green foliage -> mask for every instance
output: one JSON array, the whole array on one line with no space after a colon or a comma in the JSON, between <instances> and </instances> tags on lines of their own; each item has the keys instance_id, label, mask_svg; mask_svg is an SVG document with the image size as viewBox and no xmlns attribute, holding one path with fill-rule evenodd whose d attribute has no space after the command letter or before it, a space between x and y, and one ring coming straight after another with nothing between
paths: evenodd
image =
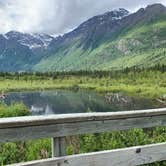
<instances>
[{"instance_id":1,"label":"green foliage","mask_svg":"<svg viewBox=\"0 0 166 166\"><path fill-rule=\"evenodd\" d=\"M30 115L30 113L26 106L22 103L15 103L11 104L10 106L8 106L4 104L0 104L0 118L6 117L10 117L23 116Z\"/></svg>"},{"instance_id":2,"label":"green foliage","mask_svg":"<svg viewBox=\"0 0 166 166\"><path fill-rule=\"evenodd\" d=\"M14 42L8 42L8 40L4 38L1 51L3 56L1 58L0 71L57 71L100 70L117 70L128 67L145 67L154 66L159 63L166 64L165 48L166 42L165 38L166 34L166 15L164 11L166 7L156 8L152 7L151 12L147 7L144 12L134 13L122 20L110 21L110 18L104 18L106 24L101 25L94 17L94 24L89 24L89 20L80 26L72 32L54 40L51 43L47 49L42 49L34 50ZM3 46L7 41L8 49L4 52ZM86 27L81 27L86 24Z\"/></svg>"},{"instance_id":3,"label":"green foliage","mask_svg":"<svg viewBox=\"0 0 166 166\"><path fill-rule=\"evenodd\" d=\"M58 73L60 72L51 73L53 72L43 73L20 73L22 74L14 73L0 73L0 91L12 91L31 90L64 89L68 89L78 91L76 90L82 89L89 90L93 90L104 93L107 92L122 92L128 95L142 97L151 98L155 99L158 98L162 98L166 93L166 69L165 65L157 65L148 69L143 69L145 68L140 69L136 67L130 68L126 68L121 71L88 71L68 72Z\"/></svg>"},{"instance_id":4,"label":"green foliage","mask_svg":"<svg viewBox=\"0 0 166 166\"><path fill-rule=\"evenodd\" d=\"M166 132L166 128L162 127L158 127L154 129L145 129L147 130L139 129L134 129L127 131L114 132L97 134L88 135L80 136L80 144L81 150L80 148L80 153L95 152L93 151L109 150L114 149L123 148L140 145L152 144L154 143L165 142L166 137L165 130ZM165 166L166 164L166 162L158 162L156 163L146 165L148 166Z\"/></svg>"},{"instance_id":5,"label":"green foliage","mask_svg":"<svg viewBox=\"0 0 166 166\"><path fill-rule=\"evenodd\" d=\"M10 143L0 144L0 165L7 164L16 163L33 160L38 159L47 158L51 156L51 140L49 139L43 139L45 140L41 140L22 142ZM28 111L28 110L24 104L20 103L14 103L9 106L6 105L2 103L0 105L0 118L8 117L25 116L32 114Z\"/></svg>"},{"instance_id":6,"label":"green foliage","mask_svg":"<svg viewBox=\"0 0 166 166\"><path fill-rule=\"evenodd\" d=\"M34 160L47 158L51 157L51 140L49 139L43 139L41 140L30 141L24 142L9 143L1 144L0 147L0 163L5 164L19 163L22 162Z\"/></svg>"},{"instance_id":7,"label":"green foliage","mask_svg":"<svg viewBox=\"0 0 166 166\"><path fill-rule=\"evenodd\" d=\"M18 142L20 143L8 143L0 145L0 163L2 164L9 163L13 163L19 161L23 161L23 156L25 152L24 145L26 143L22 142ZM20 103L14 103L9 106L6 105L2 103L0 105L0 118L9 117L23 116L30 115L30 113L26 106L24 104Z\"/></svg>"},{"instance_id":8,"label":"green foliage","mask_svg":"<svg viewBox=\"0 0 166 166\"><path fill-rule=\"evenodd\" d=\"M93 89L100 92L123 92L130 95L142 96L147 97L151 97L155 99L163 96L166 92L166 78L165 65L157 65L148 69L139 69L135 67L131 68L127 68L122 71L111 72L109 71L87 71L56 73L20 73L0 73L0 91L22 90L22 89L26 90L33 89L33 90L40 89L47 89L62 88L73 89L78 90L78 88L85 89ZM128 147L138 145L143 145L153 143L164 142L166 139L166 128L162 127L160 128L144 130L142 129L137 129L126 131L105 133L88 135L79 136L79 139L74 139L74 141L67 141L71 142L67 148L67 154L81 153L113 149ZM3 164L17 163L26 161L46 158L51 157L51 139L44 139L42 140L38 140L32 141L11 143L7 143L0 145L0 163ZM27 109L23 104L13 103L12 105L8 106L0 103L0 117L9 117L29 115L29 111ZM149 165L155 166L166 165L165 161L159 163L151 164ZM89 108L86 112L92 112Z\"/></svg>"},{"instance_id":9,"label":"green foliage","mask_svg":"<svg viewBox=\"0 0 166 166\"><path fill-rule=\"evenodd\" d=\"M82 48L79 38L75 39L63 48L59 49L55 53L49 54L48 58L43 59L32 68L36 71L68 71L75 70L73 71L84 70L118 70L123 69L127 67L132 67L136 66L139 68L146 67L146 68L157 65L159 63L166 65L166 51L165 46L166 42L165 38L166 32L166 24L165 17L158 17L153 21L145 22L141 22L135 25L130 26L123 29L116 35L113 40L111 39L100 39L101 41L97 47L93 48Z\"/></svg>"},{"instance_id":10,"label":"green foliage","mask_svg":"<svg viewBox=\"0 0 166 166\"><path fill-rule=\"evenodd\" d=\"M23 148L26 150L25 156L25 160L28 161L39 159L47 158L51 157L51 139L42 139L40 140L29 141L25 144L27 145Z\"/></svg>"},{"instance_id":11,"label":"green foliage","mask_svg":"<svg viewBox=\"0 0 166 166\"><path fill-rule=\"evenodd\" d=\"M120 132L102 133L101 134L85 135L80 137L81 143L80 141L81 146L81 150L80 150L82 153L89 152L97 151L114 149L121 148L129 147L139 145L143 145L148 144L152 141L149 138L148 134L147 134L141 129L134 129L132 130Z\"/></svg>"},{"instance_id":12,"label":"green foliage","mask_svg":"<svg viewBox=\"0 0 166 166\"><path fill-rule=\"evenodd\" d=\"M69 155L77 153L81 153L94 152L105 150L109 150L113 149L124 148L133 146L150 144L162 142L165 142L166 136L165 132L166 128L162 127L158 127L154 129L134 129L126 131L120 131L96 134L88 134L80 136L79 135L79 139L73 137L73 138L66 138L72 142L72 143L68 144L67 149L67 154ZM43 140L30 141L24 142L12 143L8 143L1 145L0 156L0 162L5 164L16 163L33 160L46 158L51 157L51 140L49 139L45 139ZM148 164L148 166L161 166L166 165L166 162L160 162L158 163Z\"/></svg>"}]
</instances>

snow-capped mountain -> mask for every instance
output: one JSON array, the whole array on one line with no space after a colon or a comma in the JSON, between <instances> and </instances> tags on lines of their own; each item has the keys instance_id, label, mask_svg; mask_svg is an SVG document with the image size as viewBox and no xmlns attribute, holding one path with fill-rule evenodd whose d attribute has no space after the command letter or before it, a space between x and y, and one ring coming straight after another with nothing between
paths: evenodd
<instances>
[{"instance_id":1,"label":"snow-capped mountain","mask_svg":"<svg viewBox=\"0 0 166 166\"><path fill-rule=\"evenodd\" d=\"M29 47L31 50L42 49L47 49L47 48L52 41L55 40L55 41L59 40L59 37L53 38L55 37L45 34L41 33L28 34L30 33L24 33L16 31L11 31L3 35L7 40L13 41L25 46ZM119 8L119 9L111 11L112 12L106 12L106 13L102 15L96 16L90 19L84 23L79 26L78 29L83 29L83 30L91 24L94 24L94 27L96 24L100 24L101 25L105 23L108 23L108 20L111 21L122 19L124 17L129 15L129 12L126 10L122 8Z\"/></svg>"},{"instance_id":2,"label":"snow-capped mountain","mask_svg":"<svg viewBox=\"0 0 166 166\"><path fill-rule=\"evenodd\" d=\"M61 36L55 37L45 34L31 34L14 31L10 31L4 35L0 35L0 71L46 71L65 70L106 69L120 69L128 66L127 62L132 66L140 65L145 66L158 64L162 58L165 58L165 42L166 44L165 35L166 7L161 4L155 4L140 9L136 12L130 14L127 10L120 8L91 18L84 22L72 31ZM134 58L134 56L130 63L130 55L139 56L145 54L149 59L145 63L144 59ZM129 58L124 62L120 60L124 58ZM117 64L121 65L116 66Z\"/></svg>"},{"instance_id":3,"label":"snow-capped mountain","mask_svg":"<svg viewBox=\"0 0 166 166\"><path fill-rule=\"evenodd\" d=\"M4 36L9 40L15 41L21 44L22 45L27 46L31 49L42 48L47 48L47 47L53 39L53 37L49 35L45 34L33 34L23 33L15 31L11 31L7 33Z\"/></svg>"},{"instance_id":4,"label":"snow-capped mountain","mask_svg":"<svg viewBox=\"0 0 166 166\"><path fill-rule=\"evenodd\" d=\"M104 13L104 14L96 16L88 20L79 26L81 27L81 26L85 27L87 25L94 23L98 23L102 25L103 24L106 22L108 23L108 21L111 22L109 21L119 20L129 15L129 11L125 10L127 9L120 8L118 9Z\"/></svg>"},{"instance_id":5,"label":"snow-capped mountain","mask_svg":"<svg viewBox=\"0 0 166 166\"><path fill-rule=\"evenodd\" d=\"M103 14L95 16L82 23L82 24L72 31L68 33L61 37L53 39L50 45L49 46L53 48L63 42L67 42L71 40L73 39L71 38L81 38L82 43L81 44L84 48L91 47L95 47L101 43L97 40L100 38L106 38L110 39L113 35L114 32L118 30L120 26L119 24L120 20L121 20L126 17L130 14L126 9L120 8L115 10L107 12Z\"/></svg>"},{"instance_id":6,"label":"snow-capped mountain","mask_svg":"<svg viewBox=\"0 0 166 166\"><path fill-rule=\"evenodd\" d=\"M123 8L118 8L120 9L116 9L110 12L107 12L103 15L99 15L99 18L100 16L102 21L102 17L104 20L105 17L109 17L113 20L123 19L121 18L125 17L129 15L129 11L127 11L127 10Z\"/></svg>"}]
</instances>

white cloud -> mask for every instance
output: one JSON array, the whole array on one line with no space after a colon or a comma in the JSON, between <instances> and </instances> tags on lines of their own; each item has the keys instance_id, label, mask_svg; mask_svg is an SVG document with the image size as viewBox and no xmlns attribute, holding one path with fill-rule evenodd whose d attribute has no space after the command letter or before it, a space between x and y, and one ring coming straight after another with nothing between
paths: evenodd
<instances>
[{"instance_id":1,"label":"white cloud","mask_svg":"<svg viewBox=\"0 0 166 166\"><path fill-rule=\"evenodd\" d=\"M144 7L148 4L157 3L162 3L166 5L166 0L141 0L137 1L131 0L77 0L0 0L0 32L3 33L7 32L11 30L15 30L25 32L41 32L45 33L56 34L63 33L77 26L84 21L92 16L106 12L106 11L121 7L134 11L140 7Z\"/></svg>"}]
</instances>

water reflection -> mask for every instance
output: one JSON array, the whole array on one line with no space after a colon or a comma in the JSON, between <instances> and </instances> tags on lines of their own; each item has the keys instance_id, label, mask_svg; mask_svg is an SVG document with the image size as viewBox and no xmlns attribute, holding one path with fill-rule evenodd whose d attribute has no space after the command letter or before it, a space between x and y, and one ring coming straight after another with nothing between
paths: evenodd
<instances>
[{"instance_id":1,"label":"water reflection","mask_svg":"<svg viewBox=\"0 0 166 166\"><path fill-rule=\"evenodd\" d=\"M58 90L54 91L47 91L27 92L9 93L5 99L5 103L9 104L13 102L23 102L31 111L33 115L55 114L70 113L77 113L86 112L90 110L94 112L108 112L121 111L128 110L143 109L156 108L160 106L155 102L151 100L140 99L132 98L126 98L130 101L128 102L119 102L115 100L108 101L103 95L90 91L80 91L76 92L63 90Z\"/></svg>"}]
</instances>

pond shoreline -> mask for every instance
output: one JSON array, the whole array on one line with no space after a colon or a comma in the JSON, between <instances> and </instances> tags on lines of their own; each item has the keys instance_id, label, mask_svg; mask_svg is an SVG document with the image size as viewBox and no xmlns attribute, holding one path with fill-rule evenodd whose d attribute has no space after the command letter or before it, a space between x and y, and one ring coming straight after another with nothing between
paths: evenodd
<instances>
[{"instance_id":1,"label":"pond shoreline","mask_svg":"<svg viewBox=\"0 0 166 166\"><path fill-rule=\"evenodd\" d=\"M95 87L97 86L91 87L93 86L87 87L88 86L84 87L78 86L76 88L72 85L66 86L62 86L60 87L55 85L55 87L50 87L44 88L38 87L34 88L28 87L23 88L7 89L0 89L1 93L2 91L5 96L7 94L5 93L20 92L24 92L33 91L31 92L39 91L43 91L60 90L76 91L80 90L87 91L93 91L99 93L103 95L110 93L114 94L121 93L127 96L131 97L140 98L151 99L158 102L166 104L166 101L165 94L163 95L162 93L157 96L154 97L152 93L148 95L140 94L136 91L131 93L130 91L126 91L125 89L117 88L112 88L112 90L110 90L104 87Z\"/></svg>"},{"instance_id":2,"label":"pond shoreline","mask_svg":"<svg viewBox=\"0 0 166 166\"><path fill-rule=\"evenodd\" d=\"M59 114L73 113L94 112L109 112L137 110L145 109L162 108L164 105L155 100L148 99L128 96L122 93L98 93L92 90L79 90L75 91L71 90L59 90L54 90L31 91L14 92L11 92L6 95L6 99L3 101L8 105L9 105L16 102L17 103L24 103L34 115L38 115Z\"/></svg>"},{"instance_id":3,"label":"pond shoreline","mask_svg":"<svg viewBox=\"0 0 166 166\"><path fill-rule=\"evenodd\" d=\"M136 97L140 97L157 100L161 101L166 100L166 72L163 73L158 71L143 71L141 72L133 72L126 74L121 73L114 76L100 76L102 77L96 76L77 76L71 75L67 76L63 75L57 76L56 78L52 76L49 77L45 75L40 76L30 75L21 75L17 78L15 75L6 77L0 77L0 93L23 91L52 90L60 89L61 90L72 90L76 91L80 89L81 90L92 90L96 92L104 94L109 93L122 93L126 95Z\"/></svg>"}]
</instances>

